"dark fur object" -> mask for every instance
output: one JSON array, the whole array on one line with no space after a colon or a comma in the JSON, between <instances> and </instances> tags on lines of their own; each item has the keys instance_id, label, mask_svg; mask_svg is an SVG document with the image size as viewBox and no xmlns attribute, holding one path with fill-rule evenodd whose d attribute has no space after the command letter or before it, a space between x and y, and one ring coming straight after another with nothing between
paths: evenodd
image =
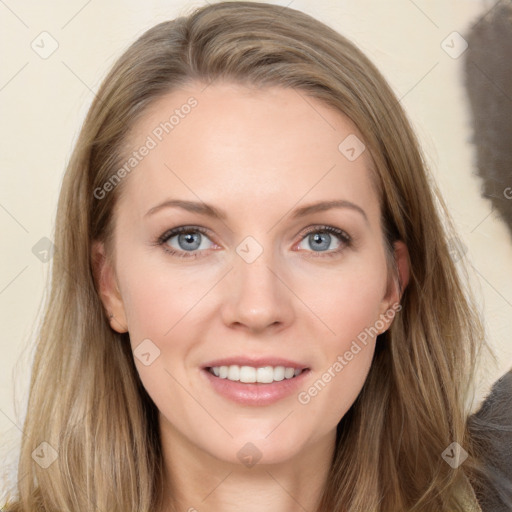
<instances>
[{"instance_id":1,"label":"dark fur object","mask_svg":"<svg viewBox=\"0 0 512 512\"><path fill-rule=\"evenodd\" d=\"M468 426L477 448L474 455L483 465L483 471L474 487L476 495L483 512L512 512L512 369L495 383L491 391L478 412L469 417Z\"/></svg>"},{"instance_id":2,"label":"dark fur object","mask_svg":"<svg viewBox=\"0 0 512 512\"><path fill-rule=\"evenodd\" d=\"M505 222L512 237L512 1L498 1L489 13L475 23L466 37L468 48L465 53L465 80L473 117L474 133L473 139L476 149L478 175L483 179L482 195L490 199L494 210L498 211ZM478 412L469 417L468 426L472 437L476 442L474 457L481 464L482 470L474 487L483 512L512 512L512 370L496 383Z\"/></svg>"},{"instance_id":3,"label":"dark fur object","mask_svg":"<svg viewBox=\"0 0 512 512\"><path fill-rule=\"evenodd\" d=\"M477 173L483 179L482 196L490 199L494 208L505 221L512 238L512 2L502 0L495 5L488 14L477 21L465 37L468 43L468 48L464 54L465 81L472 113L474 134L473 141L476 147Z\"/></svg>"}]
</instances>

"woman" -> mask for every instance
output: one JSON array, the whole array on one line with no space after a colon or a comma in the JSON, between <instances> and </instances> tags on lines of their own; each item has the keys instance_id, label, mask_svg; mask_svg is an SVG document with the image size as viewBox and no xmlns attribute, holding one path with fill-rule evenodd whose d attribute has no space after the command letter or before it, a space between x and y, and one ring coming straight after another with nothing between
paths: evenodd
<instances>
[{"instance_id":1,"label":"woman","mask_svg":"<svg viewBox=\"0 0 512 512\"><path fill-rule=\"evenodd\" d=\"M467 397L484 331L450 255L454 238L446 209L425 167L418 144L400 104L377 69L345 38L300 11L262 3L224 2L199 9L189 16L159 24L140 37L115 64L92 103L65 176L58 207L51 293L37 347L19 468L18 498L8 511L215 511L219 510L428 511L480 510L472 489L472 448L467 429Z\"/></svg>"}]
</instances>

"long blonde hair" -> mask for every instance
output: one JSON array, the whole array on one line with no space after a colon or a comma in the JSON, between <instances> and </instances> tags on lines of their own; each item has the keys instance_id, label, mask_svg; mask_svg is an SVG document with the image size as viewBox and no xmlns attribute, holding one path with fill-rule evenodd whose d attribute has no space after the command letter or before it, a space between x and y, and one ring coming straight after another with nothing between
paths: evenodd
<instances>
[{"instance_id":1,"label":"long blonde hair","mask_svg":"<svg viewBox=\"0 0 512 512\"><path fill-rule=\"evenodd\" d=\"M379 336L373 365L359 397L338 425L335 455L318 511L380 512L464 510L454 492L471 465L452 469L440 456L455 441L472 453L466 425L468 410L466 402L480 345L485 341L479 314L462 279L462 261L456 264L451 257L453 228L446 207L428 172L417 141L399 101L375 66L349 41L324 24L297 10L263 3L223 2L199 8L188 16L161 23L144 33L118 60L99 89L83 125L63 181L56 218L55 247L49 297L38 337L19 464L16 502L9 510L27 512L71 510L75 511L144 512L159 510L164 482L156 408L142 386L134 364L128 336L111 330L97 291L91 258L92 241L112 242L112 214L123 183L99 201L92 192L106 183L123 162L127 135L138 119L156 99L195 80L209 83L221 78L257 87L272 86L290 87L321 101L349 117L360 130L372 159L379 189L384 235L391 255L393 240L403 240L409 249L411 274L402 298L402 308L388 331ZM31 453L44 441L59 455L47 469L35 463Z\"/></svg>"}]
</instances>

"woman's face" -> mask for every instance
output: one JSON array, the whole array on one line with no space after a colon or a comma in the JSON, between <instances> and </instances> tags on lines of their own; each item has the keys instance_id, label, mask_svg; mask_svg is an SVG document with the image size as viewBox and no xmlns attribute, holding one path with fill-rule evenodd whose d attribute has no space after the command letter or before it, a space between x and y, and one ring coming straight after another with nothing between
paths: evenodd
<instances>
[{"instance_id":1,"label":"woman's face","mask_svg":"<svg viewBox=\"0 0 512 512\"><path fill-rule=\"evenodd\" d=\"M121 332L128 330L141 381L159 410L163 440L178 440L223 461L271 463L288 460L334 439L335 429L362 389L372 360L376 336L390 325L393 314L384 316L398 300L397 291L388 279L377 195L370 181L369 156L361 144L361 135L348 119L301 92L279 88L252 90L230 83L196 84L164 96L139 120L131 137L128 170L116 213L114 272L104 274L101 297L114 316L111 326Z\"/></svg>"}]
</instances>

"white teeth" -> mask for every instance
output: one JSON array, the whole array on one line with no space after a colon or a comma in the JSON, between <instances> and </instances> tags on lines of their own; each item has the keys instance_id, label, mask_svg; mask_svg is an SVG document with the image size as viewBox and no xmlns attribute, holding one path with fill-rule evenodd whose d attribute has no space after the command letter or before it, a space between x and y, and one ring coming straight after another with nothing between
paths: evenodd
<instances>
[{"instance_id":1,"label":"white teeth","mask_svg":"<svg viewBox=\"0 0 512 512\"><path fill-rule=\"evenodd\" d=\"M211 373L220 378L224 378L233 381L239 381L245 383L271 383L275 381L281 381L285 379L290 379L300 374L303 370L290 367L278 366L274 367L270 366L256 368L248 366L229 365L231 366L221 366L209 368Z\"/></svg>"},{"instance_id":2,"label":"white teeth","mask_svg":"<svg viewBox=\"0 0 512 512\"><path fill-rule=\"evenodd\" d=\"M274 373L273 377L275 381L282 381L285 377L285 367L281 366L278 366L274 368Z\"/></svg>"},{"instance_id":3,"label":"white teeth","mask_svg":"<svg viewBox=\"0 0 512 512\"><path fill-rule=\"evenodd\" d=\"M232 365L232 366L227 367L229 368L228 372L227 377L229 380L233 380L235 381L240 380L240 368L241 367Z\"/></svg>"},{"instance_id":4,"label":"white teeth","mask_svg":"<svg viewBox=\"0 0 512 512\"><path fill-rule=\"evenodd\" d=\"M256 372L256 378L257 382L264 383L269 383L273 382L274 378L274 371L272 367L270 366L266 366L268 367L262 367L257 369Z\"/></svg>"},{"instance_id":5,"label":"white teeth","mask_svg":"<svg viewBox=\"0 0 512 512\"><path fill-rule=\"evenodd\" d=\"M247 366L244 366L240 367L240 372L239 379L241 382L248 383L252 383L256 382L256 376L257 378L256 372L256 368L251 367Z\"/></svg>"},{"instance_id":6,"label":"white teeth","mask_svg":"<svg viewBox=\"0 0 512 512\"><path fill-rule=\"evenodd\" d=\"M295 368L286 368L284 374L285 378L288 379L292 378L294 375Z\"/></svg>"}]
</instances>

